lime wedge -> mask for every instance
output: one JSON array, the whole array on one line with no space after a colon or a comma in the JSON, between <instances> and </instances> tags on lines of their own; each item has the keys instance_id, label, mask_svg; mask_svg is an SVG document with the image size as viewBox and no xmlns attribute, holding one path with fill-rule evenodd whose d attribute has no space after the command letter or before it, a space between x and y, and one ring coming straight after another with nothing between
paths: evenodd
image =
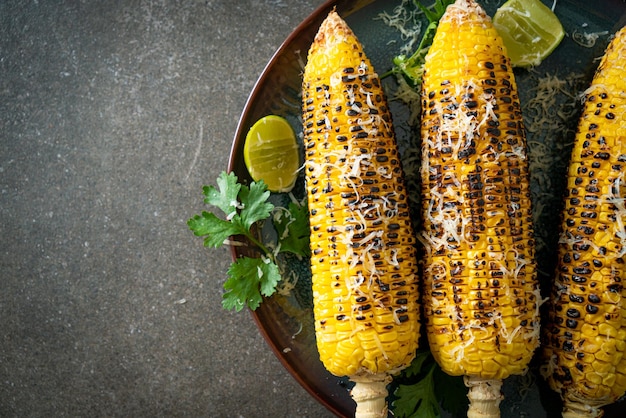
<instances>
[{"instance_id":1,"label":"lime wedge","mask_svg":"<svg viewBox=\"0 0 626 418\"><path fill-rule=\"evenodd\" d=\"M557 16L539 0L509 0L500 7L496 12L493 19L493 23L504 42L513 66L523 67L539 65L559 44L564 36L564 30Z\"/></svg>"},{"instance_id":2,"label":"lime wedge","mask_svg":"<svg viewBox=\"0 0 626 418\"><path fill-rule=\"evenodd\" d=\"M280 116L268 115L258 120L248 131L244 145L244 162L250 174L254 181L263 180L267 185L269 190L273 192L288 192L294 187L300 163L299 150L294 131L288 121Z\"/></svg>"}]
</instances>

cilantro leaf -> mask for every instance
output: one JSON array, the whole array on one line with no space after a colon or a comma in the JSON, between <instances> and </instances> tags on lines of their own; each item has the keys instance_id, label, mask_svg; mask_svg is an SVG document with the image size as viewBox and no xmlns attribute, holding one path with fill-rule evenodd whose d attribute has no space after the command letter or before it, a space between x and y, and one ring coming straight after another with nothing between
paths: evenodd
<instances>
[{"instance_id":1,"label":"cilantro leaf","mask_svg":"<svg viewBox=\"0 0 626 418\"><path fill-rule=\"evenodd\" d=\"M403 371L403 375L407 377L417 376L421 373L423 373L423 365L429 361L434 361L431 354L430 350L420 350L416 352L416 356L408 367Z\"/></svg>"},{"instance_id":2,"label":"cilantro leaf","mask_svg":"<svg viewBox=\"0 0 626 418\"><path fill-rule=\"evenodd\" d=\"M428 349L419 349L411 364L404 370L399 378L399 384L394 393L395 399L392 404L394 415L404 418L439 416L442 409L456 416L465 416L468 407L467 390L462 377L449 375L443 372Z\"/></svg>"},{"instance_id":3,"label":"cilantro leaf","mask_svg":"<svg viewBox=\"0 0 626 418\"><path fill-rule=\"evenodd\" d=\"M245 233L240 226L231 222L220 219L215 214L203 211L201 215L196 215L188 221L189 228L193 231L196 236L204 237L204 245L210 247L216 248L221 246L230 236Z\"/></svg>"},{"instance_id":4,"label":"cilantro leaf","mask_svg":"<svg viewBox=\"0 0 626 418\"><path fill-rule=\"evenodd\" d=\"M262 295L268 296L273 293L280 278L279 270L268 248L256 237L251 229L254 224L268 218L274 207L268 200L270 193L262 181L252 184L248 187L239 183L237 176L233 173L222 172L217 179L217 187L207 185L202 189L205 196L204 202L220 209L226 216L223 220L214 213L206 211L189 219L187 224L196 236L204 237L204 246L217 248L223 245L232 235L243 235L258 248L267 257L259 258L241 258L232 263L228 271L228 278L224 285L223 308L240 310L247 306L254 311L261 303Z\"/></svg>"},{"instance_id":5,"label":"cilantro leaf","mask_svg":"<svg viewBox=\"0 0 626 418\"><path fill-rule=\"evenodd\" d=\"M204 201L208 204L215 206L222 210L227 216L233 216L231 215L237 211L238 201L237 199L241 186L238 182L237 176L233 173L227 174L226 172L222 172L216 181L219 188L212 186L205 186L203 190L206 197Z\"/></svg>"},{"instance_id":6,"label":"cilantro leaf","mask_svg":"<svg viewBox=\"0 0 626 418\"><path fill-rule=\"evenodd\" d=\"M274 262L264 258L260 258L242 257L233 262L228 271L229 278L223 286L226 291L223 295L222 305L226 310L234 309L239 312L246 306L253 310L257 308L262 301L262 296L268 296L272 294L281 278L278 266Z\"/></svg>"},{"instance_id":7,"label":"cilantro leaf","mask_svg":"<svg viewBox=\"0 0 626 418\"><path fill-rule=\"evenodd\" d=\"M270 194L264 182L251 183L250 187L238 183L238 178L232 173L222 172L217 179L218 187L210 186L205 186L202 191L206 197L204 202L217 207L226 214L226 220L220 219L213 213L204 211L201 215L196 215L188 220L187 224L195 235L203 237L205 246L220 247L231 235L244 235L264 252L268 252L262 243L258 241L251 231L252 225L269 217L274 207L268 200Z\"/></svg>"},{"instance_id":8,"label":"cilantro leaf","mask_svg":"<svg viewBox=\"0 0 626 418\"><path fill-rule=\"evenodd\" d=\"M467 396L468 389L465 385L461 376L451 376L442 371L440 368L437 368L433 375L437 396L440 404L443 409L455 416L466 416L469 403Z\"/></svg>"},{"instance_id":9,"label":"cilantro leaf","mask_svg":"<svg viewBox=\"0 0 626 418\"><path fill-rule=\"evenodd\" d=\"M309 244L309 236L308 209L306 206L291 202L286 210L276 211L273 217L273 224L277 232L281 252L289 252L302 257L306 257L310 253Z\"/></svg>"},{"instance_id":10,"label":"cilantro leaf","mask_svg":"<svg viewBox=\"0 0 626 418\"><path fill-rule=\"evenodd\" d=\"M440 418L440 410L434 388L433 372L436 366L432 364L427 374L415 384L407 385L400 384L395 392L397 399L393 401L394 411L394 415L404 418Z\"/></svg>"},{"instance_id":11,"label":"cilantro leaf","mask_svg":"<svg viewBox=\"0 0 626 418\"><path fill-rule=\"evenodd\" d=\"M421 4L421 1L417 0L413 2L423 11L429 22L429 23L438 22L441 18L445 12L448 5L454 3L454 0L435 0L434 4L431 7L435 10L433 11L427 7Z\"/></svg>"},{"instance_id":12,"label":"cilantro leaf","mask_svg":"<svg viewBox=\"0 0 626 418\"><path fill-rule=\"evenodd\" d=\"M255 226L270 217L275 208L269 200L271 193L263 181L253 182L248 186L239 183L236 174L223 172L217 179L217 186L204 186L205 203L217 207L225 214L225 219L211 212L205 211L189 219L187 223L194 234L204 238L204 245L210 247L219 247L228 242L229 237L236 235L244 236L247 242L255 246L261 254L259 258L247 257L239 258L232 263L228 271L228 277L224 285L224 292L222 304L225 309L240 311L246 306L253 310L259 306L264 296L271 296L276 290L277 285L281 278L280 271L276 261L276 254L271 250L274 246L265 244L257 235ZM278 222L278 231L285 243L279 243L277 254L280 250L280 244L284 245L283 250L306 256L308 248L308 220L306 208L290 205L289 209L285 209L290 219L288 223Z\"/></svg>"},{"instance_id":13,"label":"cilantro leaf","mask_svg":"<svg viewBox=\"0 0 626 418\"><path fill-rule=\"evenodd\" d=\"M439 21L444 14L448 5L453 4L456 0L436 0L430 9L422 5L420 1L415 1L415 3L424 13L428 20L428 24L419 45L412 56L408 57L404 55L400 55L393 58L393 62L395 69L393 72L399 72L411 87L416 88L421 84L424 63L426 55L435 35Z\"/></svg>"},{"instance_id":14,"label":"cilantro leaf","mask_svg":"<svg viewBox=\"0 0 626 418\"><path fill-rule=\"evenodd\" d=\"M270 195L266 184L262 181L252 183L249 188L242 185L239 195L242 207L239 216L240 222L245 229L249 229L256 222L268 218L271 212L274 208L273 204L267 201Z\"/></svg>"}]
</instances>

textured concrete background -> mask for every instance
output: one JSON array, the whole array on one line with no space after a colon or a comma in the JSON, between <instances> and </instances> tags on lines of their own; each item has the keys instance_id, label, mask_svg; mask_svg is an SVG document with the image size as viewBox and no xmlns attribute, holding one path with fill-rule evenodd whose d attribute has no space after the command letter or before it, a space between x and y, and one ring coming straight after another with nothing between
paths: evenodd
<instances>
[{"instance_id":1,"label":"textured concrete background","mask_svg":"<svg viewBox=\"0 0 626 418\"><path fill-rule=\"evenodd\" d=\"M298 385L272 354L247 313L227 313L221 309L221 288L231 258L227 250L207 250L187 229L186 220L202 208L201 186L213 182L226 163L237 121L254 82L279 44L323 0L85 1L0 1L0 416L18 417L84 416L322 417L331 415Z\"/></svg>"}]
</instances>

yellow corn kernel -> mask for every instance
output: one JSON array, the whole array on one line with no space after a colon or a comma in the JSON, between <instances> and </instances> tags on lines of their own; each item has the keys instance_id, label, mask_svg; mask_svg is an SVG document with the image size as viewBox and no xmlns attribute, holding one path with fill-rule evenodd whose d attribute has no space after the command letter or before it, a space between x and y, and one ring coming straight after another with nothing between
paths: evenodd
<instances>
[{"instance_id":1,"label":"yellow corn kernel","mask_svg":"<svg viewBox=\"0 0 626 418\"><path fill-rule=\"evenodd\" d=\"M306 184L311 226L311 259L316 337L320 358L327 370L336 376L347 376L356 383L352 395L357 403L356 416L372 413L387 417L386 386L392 376L410 364L415 355L419 336L419 324L417 263L414 246L416 241L410 221L407 196L390 114L380 81L357 38L344 21L333 10L322 24L309 51L303 78L303 112Z\"/></svg>"},{"instance_id":2,"label":"yellow corn kernel","mask_svg":"<svg viewBox=\"0 0 626 418\"><path fill-rule=\"evenodd\" d=\"M425 248L424 313L431 351L444 371L452 375L464 375L470 390L470 415L499 416L500 381L512 374L524 374L539 340L539 311L540 297L536 273L526 140L515 79L502 41L485 12L474 0L457 0L446 12L440 22L432 45L426 57L422 89L422 175L423 229L418 236ZM486 391L477 395L488 402L473 402L476 391ZM484 406L487 410L475 412Z\"/></svg>"},{"instance_id":3,"label":"yellow corn kernel","mask_svg":"<svg viewBox=\"0 0 626 418\"><path fill-rule=\"evenodd\" d=\"M547 324L544 329L545 342L543 352L545 364L542 371L551 387L560 394L564 402L564 417L599 417L602 413L601 407L617 400L626 393L626 360L624 356L626 331L626 290L622 282L626 277L626 208L624 199L626 195L626 132L623 128L626 123L626 28L622 28L615 36L603 56L590 87L585 93L585 102L572 151L559 247L557 272L552 290Z\"/></svg>"}]
</instances>

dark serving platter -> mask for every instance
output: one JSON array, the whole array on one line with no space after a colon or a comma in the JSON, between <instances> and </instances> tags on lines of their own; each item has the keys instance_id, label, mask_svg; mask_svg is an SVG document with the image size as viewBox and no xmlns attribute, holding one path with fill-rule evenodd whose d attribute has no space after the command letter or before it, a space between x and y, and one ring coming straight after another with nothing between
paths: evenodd
<instances>
[{"instance_id":1,"label":"dark serving platter","mask_svg":"<svg viewBox=\"0 0 626 418\"><path fill-rule=\"evenodd\" d=\"M255 121L268 114L281 115L289 121L296 132L301 133L300 104L301 75L308 49L319 26L332 7L347 21L362 43L376 70L381 74L389 70L394 56L399 54L403 39L398 31L379 18L381 12L391 13L402 2L389 0L346 0L327 2L317 9L292 32L275 53L258 79L243 110L234 138L228 168L244 182L250 179L244 164L242 151L246 133ZM337 416L353 416L354 404L350 397L346 380L333 376L326 371L319 360L315 343L309 273L307 261L285 260L286 268L295 272L299 278L295 287L288 296L278 294L266 299L252 315L266 341L284 366L308 392ZM575 94L586 88L610 35L623 25L626 17L626 3L622 0L559 0L554 10L566 30L566 37L558 48L539 66L533 69L515 69L522 105L536 96L538 81L550 74L570 81L563 86L554 106L562 106L565 99L575 104ZM537 217L536 229L543 233L543 248L538 249L539 270L545 273L553 269L555 231L566 166L563 158L573 137L577 118L576 106L572 104L562 121L567 128L546 133L540 131L528 133L529 147L541 146L543 157L554 157L554 164L549 164L540 178L534 180L534 194L542 197L543 210ZM544 417L559 416L559 400L532 370L527 377L506 379L504 386L505 398L501 406L503 417ZM410 147L415 141L414 131L409 124L409 110L404 103L394 99L390 104L401 151ZM605 408L606 418L625 416L619 410L624 405L616 404ZM484 0L479 1L491 16L503 1ZM293 193L300 198L304 196L303 178L299 178ZM235 258L253 250L246 247L233 247L232 254ZM383 80L389 94L396 86L392 76ZM276 204L287 204L289 197L275 194ZM544 292L551 274L544 274L542 285ZM590 44L583 47L581 40ZM590 37L582 34L596 34Z\"/></svg>"}]
</instances>

